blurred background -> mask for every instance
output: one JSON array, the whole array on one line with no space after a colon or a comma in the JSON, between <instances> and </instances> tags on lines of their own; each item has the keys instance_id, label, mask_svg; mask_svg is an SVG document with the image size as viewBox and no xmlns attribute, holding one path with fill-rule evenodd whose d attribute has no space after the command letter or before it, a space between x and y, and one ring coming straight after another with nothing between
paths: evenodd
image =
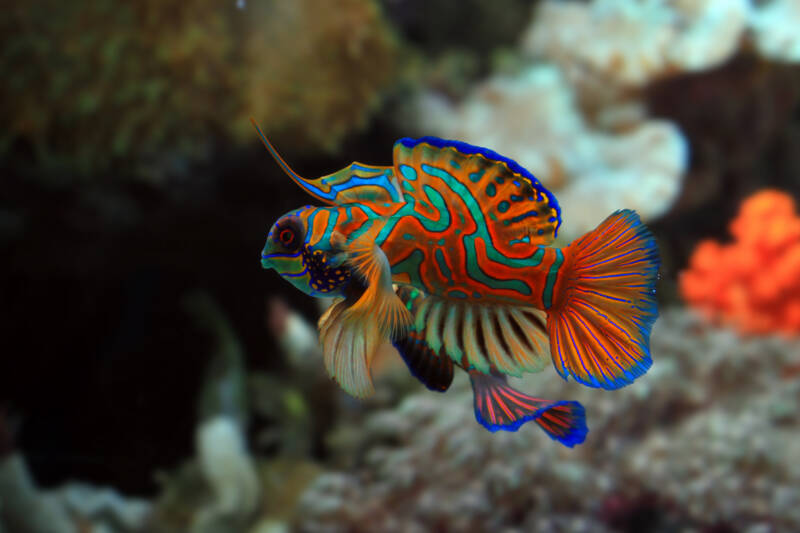
<instances>
[{"instance_id":1,"label":"blurred background","mask_svg":"<svg viewBox=\"0 0 800 533\"><path fill-rule=\"evenodd\" d=\"M410 531L765 532L800 530L800 222L795 203L800 196L800 3L796 0L461 0L94 0L86 2L4 2L0 26L0 464L0 532L5 533L237 533ZM470 387L461 373L447 394L431 393L412 378L395 352L387 347L375 370L377 394L365 402L349 398L325 375L314 326L323 307L260 267L259 256L269 226L284 212L311 201L282 173L258 140L248 118L253 116L300 175L323 176L356 161L387 165L396 138L435 134L489 147L529 168L560 200L564 220L558 245L565 245L619 208L636 208L657 236L663 261L659 291L661 314L652 334L653 368L633 385L612 393L564 382L550 368L514 385L543 397L579 400L587 407L589 438L575 449L564 449L533 427L490 435L474 419Z\"/></svg>"}]
</instances>

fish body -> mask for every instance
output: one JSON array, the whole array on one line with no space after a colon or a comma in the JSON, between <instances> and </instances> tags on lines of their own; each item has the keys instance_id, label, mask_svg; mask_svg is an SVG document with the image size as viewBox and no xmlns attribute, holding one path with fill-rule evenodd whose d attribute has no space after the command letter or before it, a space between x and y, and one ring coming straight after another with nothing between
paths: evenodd
<instances>
[{"instance_id":1,"label":"fish body","mask_svg":"<svg viewBox=\"0 0 800 533\"><path fill-rule=\"evenodd\" d=\"M588 386L615 389L630 383L650 368L649 332L657 316L655 289L659 260L654 238L632 210L617 211L593 231L561 249L552 245L562 220L556 198L520 165L486 148L430 137L396 141L391 167L354 163L338 172L315 179L303 179L286 164L262 134L265 146L294 181L327 206L305 206L282 216L270 230L262 256L262 266L274 269L307 295L340 298L320 320L320 337L328 373L349 393L364 397L373 391L368 367L379 344L392 341L415 376L432 390L445 391L452 381L453 365L469 372L475 394L476 419L490 430L513 430L532 419L552 437L569 446L583 441L587 432L583 407L576 402L553 402L528 396L506 385L505 376L541 371L551 359L559 374Z\"/></svg>"},{"instance_id":2,"label":"fish body","mask_svg":"<svg viewBox=\"0 0 800 533\"><path fill-rule=\"evenodd\" d=\"M375 233L374 240L390 263L393 283L416 286L428 294L456 300L473 300L489 304L533 305L542 309L548 307L547 294L551 294L556 277L551 275L551 270L556 270L564 262L557 249L520 243L528 253L513 257L504 256L502 267L493 266L495 274L491 277L484 274L479 263L491 253L501 253L492 247L489 253L486 242L468 235L474 234L476 223L461 222L451 230L431 225L423 225L431 214L410 209L407 204L396 204L390 208L379 210L355 205L344 207L317 207L307 206L289 213L284 217L298 217L305 231L303 259L307 265L315 253L319 257L335 254L331 241L332 235L338 234L355 238L371 230ZM327 281L347 281L339 278L347 272L337 272L335 277L317 276L322 282L309 281L300 289L312 296L321 297L343 296L341 290L344 284L331 283ZM447 211L443 210L438 219L447 218ZM265 263L281 256L262 258ZM469 231L466 241L460 236ZM477 279L469 274L479 274Z\"/></svg>"}]
</instances>

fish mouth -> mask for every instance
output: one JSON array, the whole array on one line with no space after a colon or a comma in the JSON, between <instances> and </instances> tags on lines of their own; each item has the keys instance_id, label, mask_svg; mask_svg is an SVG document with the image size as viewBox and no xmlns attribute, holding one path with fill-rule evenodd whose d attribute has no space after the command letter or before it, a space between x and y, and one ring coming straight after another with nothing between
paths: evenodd
<instances>
[{"instance_id":1,"label":"fish mouth","mask_svg":"<svg viewBox=\"0 0 800 533\"><path fill-rule=\"evenodd\" d=\"M274 267L267 254L266 254L262 252L261 257L261 265L263 269L270 269L274 268Z\"/></svg>"}]
</instances>

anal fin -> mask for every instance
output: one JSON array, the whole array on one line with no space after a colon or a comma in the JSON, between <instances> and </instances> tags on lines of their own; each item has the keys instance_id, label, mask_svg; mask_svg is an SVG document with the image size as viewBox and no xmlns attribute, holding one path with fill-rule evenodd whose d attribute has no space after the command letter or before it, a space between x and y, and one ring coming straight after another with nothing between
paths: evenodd
<instances>
[{"instance_id":1,"label":"anal fin","mask_svg":"<svg viewBox=\"0 0 800 533\"><path fill-rule=\"evenodd\" d=\"M484 374L471 370L470 377L473 389L476 420L493 433L498 430L515 431L526 422L533 420L553 439L568 447L582 443L585 439L588 431L585 419L585 411L582 405L575 401L549 401L529 396L514 389L507 384L505 377Z\"/></svg>"},{"instance_id":2,"label":"anal fin","mask_svg":"<svg viewBox=\"0 0 800 533\"><path fill-rule=\"evenodd\" d=\"M482 305L469 302L460 302L434 296L425 296L426 304L415 306L411 311L417 331L438 354L440 347L456 364L485 373L494 371L518 377L525 372L540 372L550 360L546 333L544 312L530 307L518 307L499 305Z\"/></svg>"},{"instance_id":3,"label":"anal fin","mask_svg":"<svg viewBox=\"0 0 800 533\"><path fill-rule=\"evenodd\" d=\"M439 392L445 392L450 386L453 379L453 361L445 354L434 351L426 341L424 328L419 331L415 329L415 325L411 325L407 334L395 339L393 343L408 367L412 375L425 385L428 389ZM396 294L413 316L427 299L423 292L415 288L401 286L396 288Z\"/></svg>"}]
</instances>

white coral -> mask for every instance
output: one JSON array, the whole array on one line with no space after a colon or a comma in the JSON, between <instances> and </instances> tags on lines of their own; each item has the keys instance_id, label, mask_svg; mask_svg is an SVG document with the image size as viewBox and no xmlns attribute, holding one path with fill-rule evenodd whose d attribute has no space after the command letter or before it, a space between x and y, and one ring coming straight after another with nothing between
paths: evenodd
<instances>
[{"instance_id":1,"label":"white coral","mask_svg":"<svg viewBox=\"0 0 800 533\"><path fill-rule=\"evenodd\" d=\"M537 65L514 77L495 77L479 87L460 106L452 106L429 95L420 105L419 116L425 131L487 147L514 159L530 171L546 186L555 191L564 215L561 236L575 237L591 229L614 210L627 207L635 209L646 219L657 217L668 209L679 190L687 159L687 144L675 125L664 121L639 121L618 134L594 129L587 124L578 110L572 90L558 69L550 65Z\"/></svg>"},{"instance_id":2,"label":"white coral","mask_svg":"<svg viewBox=\"0 0 800 533\"><path fill-rule=\"evenodd\" d=\"M524 40L523 48L534 56L553 61L562 67L573 82L591 87L607 84L622 88L641 87L658 77L678 71L696 71L711 68L724 62L736 52L749 20L750 8L748 0L595 0L590 3L551 0L542 4Z\"/></svg>"},{"instance_id":3,"label":"white coral","mask_svg":"<svg viewBox=\"0 0 800 533\"><path fill-rule=\"evenodd\" d=\"M755 43L758 50L765 57L779 61L800 62L800 0L774 0L760 9L756 9L753 14L751 24L753 30Z\"/></svg>"},{"instance_id":4,"label":"white coral","mask_svg":"<svg viewBox=\"0 0 800 533\"><path fill-rule=\"evenodd\" d=\"M254 463L247 450L244 437L238 424L232 418L225 416L217 416L202 423L197 429L197 444L198 460L203 474L214 494L214 502L200 512L196 517L193 531L213 531L214 525L231 517L238 518L246 517L257 508L260 489Z\"/></svg>"}]
</instances>

